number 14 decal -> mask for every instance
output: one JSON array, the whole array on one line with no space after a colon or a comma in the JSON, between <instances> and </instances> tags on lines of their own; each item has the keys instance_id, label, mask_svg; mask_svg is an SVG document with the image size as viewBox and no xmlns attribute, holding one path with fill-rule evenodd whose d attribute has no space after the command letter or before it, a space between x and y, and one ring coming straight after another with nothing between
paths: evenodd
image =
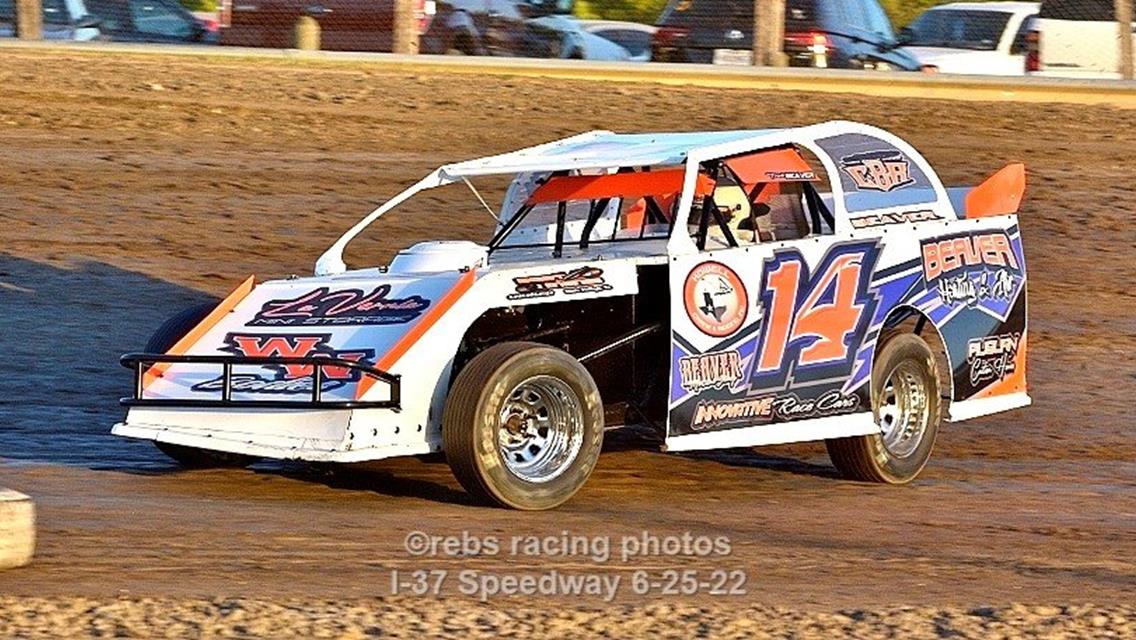
<instances>
[{"instance_id":1,"label":"number 14 decal","mask_svg":"<svg viewBox=\"0 0 1136 640\"><path fill-rule=\"evenodd\" d=\"M876 241L836 245L830 248L814 272L797 249L776 252L765 264L760 298L765 314L750 382L753 390L790 387L798 388L849 377L856 352L876 307L876 300L868 291L872 273L880 252Z\"/></svg>"}]
</instances>

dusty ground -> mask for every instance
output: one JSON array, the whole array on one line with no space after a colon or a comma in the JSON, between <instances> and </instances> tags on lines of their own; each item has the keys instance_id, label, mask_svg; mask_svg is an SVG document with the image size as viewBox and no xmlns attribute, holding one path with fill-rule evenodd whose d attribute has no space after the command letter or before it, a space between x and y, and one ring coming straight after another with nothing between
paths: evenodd
<instances>
[{"instance_id":1,"label":"dusty ground","mask_svg":"<svg viewBox=\"0 0 1136 640\"><path fill-rule=\"evenodd\" d=\"M851 607L926 605L918 620L957 615L932 608L954 605L967 625L970 607L1011 603L1127 603L1136 597L1136 446L1128 407L1136 387L1136 313L1130 285L1134 252L1133 112L1087 107L992 105L512 80L384 75L363 67L52 55L3 51L0 58L0 346L9 370L0 379L0 483L36 496L40 507L40 552L33 567L0 574L0 595L88 597L90 616L115 597L357 599L391 595L391 570L474 568L496 574L557 570L624 576L640 571L739 569L747 574L746 596L661 598L670 602L703 602L747 616L739 607L775 605L822 612ZM1032 185L1022 218L1030 269L1031 379L1034 408L946 428L931 465L916 485L896 490L837 481L816 445L680 457L638 450L632 437L616 439L581 496L557 512L525 515L470 506L444 465L413 460L384 462L364 472L326 476L296 465L264 465L242 472L179 472L148 445L106 436L130 377L115 364L118 353L138 348L163 317L192 301L224 293L249 272L265 277L308 272L320 251L355 219L435 165L600 127L626 131L791 125L832 118L859 119L894 130L923 150L951 184L972 184L1009 161L1027 161ZM597 562L585 557L413 558L402 545L414 529L432 534L625 536L708 535L729 537L729 555ZM491 220L465 199L442 194L417 216L387 219L350 257L357 264L380 261L413 239L483 236ZM71 601L0 601L0 636L26 608L72 607ZM491 599L489 606L564 607L576 598ZM635 607L642 598L624 588L616 599ZM1103 629L1124 633L1108 614ZM704 619L721 615L691 605ZM1080 619L1064 609L1050 617Z\"/></svg>"}]
</instances>

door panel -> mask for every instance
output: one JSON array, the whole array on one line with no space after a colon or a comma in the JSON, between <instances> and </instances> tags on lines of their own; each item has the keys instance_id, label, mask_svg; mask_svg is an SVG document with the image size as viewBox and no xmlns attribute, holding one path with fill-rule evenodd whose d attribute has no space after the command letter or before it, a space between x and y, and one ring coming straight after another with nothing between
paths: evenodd
<instances>
[{"instance_id":1,"label":"door panel","mask_svg":"<svg viewBox=\"0 0 1136 640\"><path fill-rule=\"evenodd\" d=\"M672 377L668 436L672 437L766 425L775 430L779 423L867 411L871 408L865 389L845 394L857 354L875 310L875 298L869 293L870 276L881 252L876 240L837 242L813 239L767 244L681 257L672 262Z\"/></svg>"}]
</instances>

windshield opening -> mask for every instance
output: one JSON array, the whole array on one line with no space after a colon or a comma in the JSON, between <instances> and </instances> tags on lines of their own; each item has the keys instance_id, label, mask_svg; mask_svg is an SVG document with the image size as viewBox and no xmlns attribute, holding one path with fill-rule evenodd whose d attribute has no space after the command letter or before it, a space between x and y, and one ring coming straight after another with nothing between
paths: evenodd
<instances>
[{"instance_id":1,"label":"windshield opening","mask_svg":"<svg viewBox=\"0 0 1136 640\"><path fill-rule=\"evenodd\" d=\"M950 10L943 9L926 12L905 29L905 44L909 46L920 46L989 51L996 50L1002 38L1011 15L1006 12Z\"/></svg>"},{"instance_id":2,"label":"windshield opening","mask_svg":"<svg viewBox=\"0 0 1136 640\"><path fill-rule=\"evenodd\" d=\"M592 245L651 240L666 240L669 236L685 178L685 168L676 166L645 169L622 168L613 172L524 174L515 180L506 197L499 227L489 246L490 250L551 248L553 257L560 257L565 247L574 246L585 249ZM709 179L702 176L698 182L700 192L712 188Z\"/></svg>"}]
</instances>

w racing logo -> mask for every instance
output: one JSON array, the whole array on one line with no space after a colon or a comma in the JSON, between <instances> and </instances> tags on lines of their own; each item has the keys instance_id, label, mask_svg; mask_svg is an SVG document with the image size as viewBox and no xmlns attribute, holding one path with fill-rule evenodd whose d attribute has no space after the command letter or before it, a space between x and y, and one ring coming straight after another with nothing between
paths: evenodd
<instances>
[{"instance_id":1,"label":"w racing logo","mask_svg":"<svg viewBox=\"0 0 1136 640\"><path fill-rule=\"evenodd\" d=\"M375 351L368 349L342 351L333 349L329 343L332 334L291 335L238 334L231 333L225 337L226 346L222 350L241 357L264 358L331 358L359 362L372 361ZM254 373L233 373L231 388L233 392L277 394L311 394L315 366L308 364L261 364L260 369L272 372L271 376ZM360 380L362 372L347 367L325 366L320 368L322 373L322 391L329 391ZM221 391L224 379L219 377L193 386L194 391ZM234 366L238 371L243 366L238 364ZM254 365L244 365L251 370Z\"/></svg>"}]
</instances>

